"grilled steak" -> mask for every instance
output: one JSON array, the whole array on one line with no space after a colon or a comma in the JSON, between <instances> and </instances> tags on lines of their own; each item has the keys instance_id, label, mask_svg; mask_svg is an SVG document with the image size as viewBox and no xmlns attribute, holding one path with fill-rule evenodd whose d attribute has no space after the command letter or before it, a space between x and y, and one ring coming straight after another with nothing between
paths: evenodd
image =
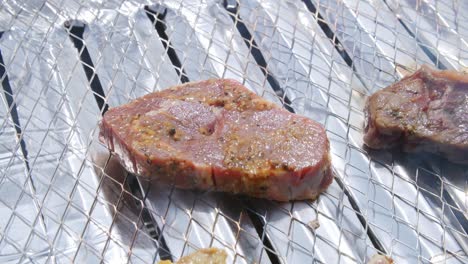
<instances>
[{"instance_id":1,"label":"grilled steak","mask_svg":"<svg viewBox=\"0 0 468 264\"><path fill-rule=\"evenodd\" d=\"M122 106L110 109L105 115L101 123L101 139L118 157L127 170L135 174L156 178L163 182L171 183L180 188L223 191L282 201L302 199L313 199L331 183L332 177L330 169L329 142L321 125L307 118L293 114L251 92L239 83L232 80L212 79L205 81L190 83L149 94Z\"/></svg>"},{"instance_id":2,"label":"grilled steak","mask_svg":"<svg viewBox=\"0 0 468 264\"><path fill-rule=\"evenodd\" d=\"M468 75L451 71L439 71L423 66L420 70L396 83L374 94L368 98L366 109L367 113L367 121L364 139L365 144L371 148L380 149L388 148L398 145L403 145L403 149L410 152L419 151L424 151L443 154L452 162L468 164Z\"/></svg>"}]
</instances>

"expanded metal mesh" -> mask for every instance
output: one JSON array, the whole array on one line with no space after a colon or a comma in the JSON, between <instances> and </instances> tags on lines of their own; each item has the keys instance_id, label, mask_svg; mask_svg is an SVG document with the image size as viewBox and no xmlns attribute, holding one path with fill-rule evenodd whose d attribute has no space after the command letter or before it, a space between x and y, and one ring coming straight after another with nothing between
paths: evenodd
<instances>
[{"instance_id":1,"label":"expanded metal mesh","mask_svg":"<svg viewBox=\"0 0 468 264\"><path fill-rule=\"evenodd\" d=\"M359 0L217 1L83 1L74 0L26 1L9 0L0 4L0 76L3 90L0 111L0 256L0 262L154 263L162 259L176 260L198 249L212 246L226 249L229 263L364 263L377 253L386 254L399 263L466 263L468 247L468 171L466 166L454 165L435 155L401 153L397 151L371 151L362 146L365 97L426 64L443 69L466 70L468 58L468 3L464 1ZM107 108L122 104L142 95L184 82L213 78L235 78L260 95L323 124L330 139L335 181L317 201L281 203L209 192L183 191L139 178L125 172L98 139L98 122Z\"/></svg>"}]
</instances>

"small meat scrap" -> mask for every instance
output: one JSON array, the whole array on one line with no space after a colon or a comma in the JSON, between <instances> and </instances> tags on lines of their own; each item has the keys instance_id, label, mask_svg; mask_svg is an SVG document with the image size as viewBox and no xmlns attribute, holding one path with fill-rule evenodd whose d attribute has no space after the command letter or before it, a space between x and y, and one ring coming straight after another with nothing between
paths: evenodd
<instances>
[{"instance_id":1,"label":"small meat scrap","mask_svg":"<svg viewBox=\"0 0 468 264\"><path fill-rule=\"evenodd\" d=\"M315 230L319 228L320 227L320 223L319 223L318 219L317 219L310 221L308 224L308 225L315 233Z\"/></svg>"},{"instance_id":2,"label":"small meat scrap","mask_svg":"<svg viewBox=\"0 0 468 264\"><path fill-rule=\"evenodd\" d=\"M468 75L459 72L434 70L424 65L420 70L396 83L375 93L368 98L366 106L367 122L365 129L364 141L367 146L374 149L383 149L398 146L403 146L403 150L408 152L425 151L440 154L455 163L468 164Z\"/></svg>"},{"instance_id":3,"label":"small meat scrap","mask_svg":"<svg viewBox=\"0 0 468 264\"><path fill-rule=\"evenodd\" d=\"M376 254L371 257L371 259L366 263L369 264L392 264L395 262L391 258L384 255Z\"/></svg>"},{"instance_id":4,"label":"small meat scrap","mask_svg":"<svg viewBox=\"0 0 468 264\"><path fill-rule=\"evenodd\" d=\"M215 248L209 248L203 249L197 251L178 260L175 264L226 264L227 254L224 250L222 250ZM157 264L172 264L172 262L167 260L163 260Z\"/></svg>"},{"instance_id":5,"label":"small meat scrap","mask_svg":"<svg viewBox=\"0 0 468 264\"><path fill-rule=\"evenodd\" d=\"M186 189L213 190L281 201L314 199L329 186L332 180L329 142L325 130L320 124L302 116L291 113L253 93L236 81L221 79L212 79L205 81L189 83L146 95L122 106L109 109L104 116L100 126L100 138L117 157L129 172L148 177Z\"/></svg>"}]
</instances>

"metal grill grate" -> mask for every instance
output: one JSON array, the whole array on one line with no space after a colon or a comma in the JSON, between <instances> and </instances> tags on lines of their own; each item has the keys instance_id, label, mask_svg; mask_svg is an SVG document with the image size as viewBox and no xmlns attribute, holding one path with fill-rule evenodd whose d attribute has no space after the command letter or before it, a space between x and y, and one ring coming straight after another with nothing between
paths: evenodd
<instances>
[{"instance_id":1,"label":"metal grill grate","mask_svg":"<svg viewBox=\"0 0 468 264\"><path fill-rule=\"evenodd\" d=\"M424 63L440 68L467 70L468 58L468 1L415 0L249 0L88 1L70 0L30 1L8 0L0 4L0 74L2 89L0 117L0 262L149 263L164 259L175 260L198 249L213 246L227 249L229 263L364 263L377 252L389 255L398 263L468 263L468 170L431 155L413 155L387 151L373 152L362 148L363 107L365 96L392 83ZM279 203L207 192L187 192L145 181L125 172L99 141L97 125L103 112L139 96L183 82L205 79L211 77L234 78L265 98L281 104L290 111L312 118L325 126L331 142L335 180L327 192L314 202ZM309 223L318 221L320 227L314 230Z\"/></svg>"}]
</instances>

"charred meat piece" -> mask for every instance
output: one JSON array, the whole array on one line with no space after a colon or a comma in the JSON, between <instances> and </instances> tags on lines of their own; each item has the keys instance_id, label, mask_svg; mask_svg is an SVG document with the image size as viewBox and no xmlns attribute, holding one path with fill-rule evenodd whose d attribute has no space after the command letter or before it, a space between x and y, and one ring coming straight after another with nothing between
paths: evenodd
<instances>
[{"instance_id":1,"label":"charred meat piece","mask_svg":"<svg viewBox=\"0 0 468 264\"><path fill-rule=\"evenodd\" d=\"M450 160L457 163L468 164L468 75L452 71L439 71L423 66L420 70L396 83L374 94L368 98L366 107L367 117L364 140L365 144L371 148L382 149L393 147L397 145L402 145L405 152L423 151L441 154Z\"/></svg>"},{"instance_id":2,"label":"charred meat piece","mask_svg":"<svg viewBox=\"0 0 468 264\"><path fill-rule=\"evenodd\" d=\"M101 124L101 139L118 157L127 170L138 175L152 177L185 189L208 189L282 201L302 199L313 199L331 183L332 179L330 167L329 144L325 131L321 125L307 118L293 114L253 93L236 81L219 79L213 79L205 81L189 83L146 95L127 104L111 109L105 114Z\"/></svg>"}]
</instances>

